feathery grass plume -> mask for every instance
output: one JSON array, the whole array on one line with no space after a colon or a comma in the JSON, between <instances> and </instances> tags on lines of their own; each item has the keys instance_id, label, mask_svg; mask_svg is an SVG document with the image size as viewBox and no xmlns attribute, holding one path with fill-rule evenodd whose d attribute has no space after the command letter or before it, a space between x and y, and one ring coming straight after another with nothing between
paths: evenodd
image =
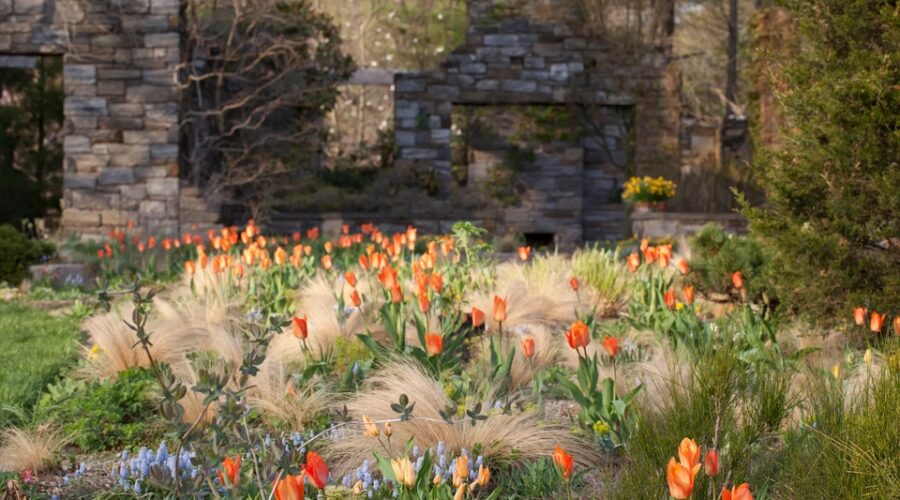
<instances>
[{"instance_id":1,"label":"feathery grass plume","mask_svg":"<svg viewBox=\"0 0 900 500\"><path fill-rule=\"evenodd\" d=\"M511 372L511 390L531 383L534 376L534 370L542 370L560 364L564 358L564 350L569 349L561 332L555 335L550 327L543 325L522 325L514 330L517 353L513 360L513 364ZM526 359L522 353L521 340L526 336L530 336L535 342L534 354L530 360ZM481 352L482 356L489 356L489 353Z\"/></svg>"},{"instance_id":2,"label":"feathery grass plume","mask_svg":"<svg viewBox=\"0 0 900 500\"><path fill-rule=\"evenodd\" d=\"M387 366L368 380L365 387L344 403L355 421L366 415L377 421L397 418L397 414L391 410L390 405L397 402L401 394L407 394L415 404L414 417L410 421L393 423L392 452L399 453L405 449L406 442L411 438L421 447L432 447L442 441L453 454L463 448L471 450L480 445L486 461L491 464L521 465L541 457L550 457L556 445L563 446L581 465L595 464L600 459L592 445L579 439L565 427L541 421L536 413L516 412L510 415L495 413L472 426L470 421L447 424L438 413L448 406L455 406L438 381L430 377L422 368L410 363L399 362ZM350 470L366 459L371 459L374 451L381 449L378 441L362 433L350 433L344 438L327 447L329 463L334 463L339 475ZM482 402L485 408L492 408L493 402L489 394Z\"/></svg>"},{"instance_id":3,"label":"feathery grass plume","mask_svg":"<svg viewBox=\"0 0 900 500\"><path fill-rule=\"evenodd\" d=\"M571 259L572 273L588 286L592 293L591 304L597 304L597 313L602 316L614 316L623 309L628 299L631 285L631 274L627 272L626 267L616 251L602 249L597 246L590 246L576 250Z\"/></svg>"},{"instance_id":4,"label":"feathery grass plume","mask_svg":"<svg viewBox=\"0 0 900 500\"><path fill-rule=\"evenodd\" d=\"M253 387L248 395L248 403L259 410L268 418L287 425L291 431L301 431L305 429L306 425L328 409L328 398L322 390L318 390L309 384L305 387L298 389L294 387L286 366L281 362L271 362L261 369L259 373L253 380Z\"/></svg>"},{"instance_id":5,"label":"feathery grass plume","mask_svg":"<svg viewBox=\"0 0 900 500\"><path fill-rule=\"evenodd\" d=\"M2 445L0 445L0 470L15 472L21 472L27 470L37 473L49 469L56 464L58 454L67 441L53 430L35 431L29 431L19 428L13 427L2 431Z\"/></svg>"}]
</instances>

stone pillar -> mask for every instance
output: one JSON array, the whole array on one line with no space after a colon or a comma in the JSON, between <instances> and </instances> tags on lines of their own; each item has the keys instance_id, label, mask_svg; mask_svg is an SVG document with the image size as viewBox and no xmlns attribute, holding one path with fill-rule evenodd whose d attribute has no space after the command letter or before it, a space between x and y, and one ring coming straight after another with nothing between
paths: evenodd
<instances>
[{"instance_id":1,"label":"stone pillar","mask_svg":"<svg viewBox=\"0 0 900 500\"><path fill-rule=\"evenodd\" d=\"M177 233L179 228L178 129L178 91L176 83L176 67L181 58L177 0L118 0L110 8L119 15L109 31L98 27L109 24L110 12L88 12L80 30L74 30L64 59L65 107L63 228L69 233L103 233L133 221L139 228L152 233Z\"/></svg>"}]
</instances>

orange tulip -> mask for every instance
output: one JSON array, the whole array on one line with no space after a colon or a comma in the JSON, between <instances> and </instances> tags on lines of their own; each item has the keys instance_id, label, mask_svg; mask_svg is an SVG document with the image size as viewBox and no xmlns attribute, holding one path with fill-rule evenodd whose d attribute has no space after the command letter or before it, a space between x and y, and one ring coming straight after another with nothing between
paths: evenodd
<instances>
[{"instance_id":1,"label":"orange tulip","mask_svg":"<svg viewBox=\"0 0 900 500\"><path fill-rule=\"evenodd\" d=\"M207 267L208 261L208 256L204 254L199 256L199 264L201 269L205 269Z\"/></svg>"},{"instance_id":2,"label":"orange tulip","mask_svg":"<svg viewBox=\"0 0 900 500\"><path fill-rule=\"evenodd\" d=\"M502 322L506 320L507 316L507 300L495 295L493 301L493 315L494 321L498 322Z\"/></svg>"},{"instance_id":3,"label":"orange tulip","mask_svg":"<svg viewBox=\"0 0 900 500\"><path fill-rule=\"evenodd\" d=\"M477 328L484 324L485 316L484 312L477 308L473 306L471 313L471 320L474 328Z\"/></svg>"},{"instance_id":4,"label":"orange tulip","mask_svg":"<svg viewBox=\"0 0 900 500\"><path fill-rule=\"evenodd\" d=\"M224 485L228 485L232 488L236 488L238 486L240 478L240 474L241 457L239 456L234 460L227 456L223 461L221 469L217 473L220 482ZM228 481L226 484L226 478L227 477Z\"/></svg>"},{"instance_id":5,"label":"orange tulip","mask_svg":"<svg viewBox=\"0 0 900 500\"><path fill-rule=\"evenodd\" d=\"M730 491L726 488L723 488L721 495L721 500L753 500L752 492L751 494L748 483L742 483L741 485L733 487Z\"/></svg>"},{"instance_id":6,"label":"orange tulip","mask_svg":"<svg viewBox=\"0 0 900 500\"><path fill-rule=\"evenodd\" d=\"M359 308L361 304L361 298L357 290L353 290L350 297L351 297L351 301L355 307Z\"/></svg>"},{"instance_id":7,"label":"orange tulip","mask_svg":"<svg viewBox=\"0 0 900 500\"><path fill-rule=\"evenodd\" d=\"M321 457L314 451L307 452L306 463L303 467L303 470L309 478L311 483L319 490L323 490L328 482L329 472L327 465Z\"/></svg>"},{"instance_id":8,"label":"orange tulip","mask_svg":"<svg viewBox=\"0 0 900 500\"><path fill-rule=\"evenodd\" d=\"M634 252L628 256L627 260L627 264L630 272L636 272L640 265L640 255L636 252Z\"/></svg>"},{"instance_id":9,"label":"orange tulip","mask_svg":"<svg viewBox=\"0 0 900 500\"><path fill-rule=\"evenodd\" d=\"M694 287L692 286L686 286L684 288L685 302L690 305L694 303L695 293Z\"/></svg>"},{"instance_id":10,"label":"orange tulip","mask_svg":"<svg viewBox=\"0 0 900 500\"><path fill-rule=\"evenodd\" d=\"M430 275L429 281L432 288L436 293L441 294L443 287L443 278L441 274L434 273Z\"/></svg>"},{"instance_id":11,"label":"orange tulip","mask_svg":"<svg viewBox=\"0 0 900 500\"><path fill-rule=\"evenodd\" d=\"M185 269L186 274L194 275L196 271L195 263L192 261L186 261L184 265Z\"/></svg>"},{"instance_id":12,"label":"orange tulip","mask_svg":"<svg viewBox=\"0 0 900 500\"><path fill-rule=\"evenodd\" d=\"M660 268L664 269L668 267L670 260L670 255L668 254L664 254L660 253L657 262Z\"/></svg>"},{"instance_id":13,"label":"orange tulip","mask_svg":"<svg viewBox=\"0 0 900 500\"><path fill-rule=\"evenodd\" d=\"M535 350L535 342L533 338L529 336L525 336L521 342L522 346L523 354L526 358L532 358L534 354Z\"/></svg>"},{"instance_id":14,"label":"orange tulip","mask_svg":"<svg viewBox=\"0 0 900 500\"><path fill-rule=\"evenodd\" d=\"M402 302L403 296L402 290L399 285L394 285L390 290L391 298L391 302L395 304Z\"/></svg>"},{"instance_id":15,"label":"orange tulip","mask_svg":"<svg viewBox=\"0 0 900 500\"><path fill-rule=\"evenodd\" d=\"M307 319L305 315L301 316L294 316L292 322L293 335L297 338L301 340L307 339L308 335L308 326Z\"/></svg>"},{"instance_id":16,"label":"orange tulip","mask_svg":"<svg viewBox=\"0 0 900 500\"><path fill-rule=\"evenodd\" d=\"M865 324L867 317L867 309L863 307L856 307L854 310L854 318L856 325L861 326Z\"/></svg>"},{"instance_id":17,"label":"orange tulip","mask_svg":"<svg viewBox=\"0 0 900 500\"><path fill-rule=\"evenodd\" d=\"M469 469L468 464L468 458L466 455L462 455L455 459L456 468L455 469L452 480L454 486L459 487L468 480Z\"/></svg>"},{"instance_id":18,"label":"orange tulip","mask_svg":"<svg viewBox=\"0 0 900 500\"><path fill-rule=\"evenodd\" d=\"M522 246L518 247L518 257L523 261L527 261L531 254L532 250L530 246Z\"/></svg>"},{"instance_id":19,"label":"orange tulip","mask_svg":"<svg viewBox=\"0 0 900 500\"><path fill-rule=\"evenodd\" d=\"M572 349L585 348L590 341L590 331L587 325L583 322L579 320L571 325L569 330L564 333L566 337L569 345Z\"/></svg>"},{"instance_id":20,"label":"orange tulip","mask_svg":"<svg viewBox=\"0 0 900 500\"><path fill-rule=\"evenodd\" d=\"M676 462L674 458L670 458L667 468L667 480L670 496L679 500L688 499L693 492L695 471ZM699 463L695 469L699 470Z\"/></svg>"},{"instance_id":21,"label":"orange tulip","mask_svg":"<svg viewBox=\"0 0 900 500\"><path fill-rule=\"evenodd\" d=\"M573 458L569 455L560 447L556 446L555 450L552 457L553 461L561 468L564 477L567 481L569 479L573 470Z\"/></svg>"},{"instance_id":22,"label":"orange tulip","mask_svg":"<svg viewBox=\"0 0 900 500\"><path fill-rule=\"evenodd\" d=\"M420 290L418 297L419 306L422 313L427 313L430 309L430 301L427 292L423 290Z\"/></svg>"},{"instance_id":23,"label":"orange tulip","mask_svg":"<svg viewBox=\"0 0 900 500\"><path fill-rule=\"evenodd\" d=\"M900 335L900 316L896 316L893 321L892 323L895 331L897 335Z\"/></svg>"},{"instance_id":24,"label":"orange tulip","mask_svg":"<svg viewBox=\"0 0 900 500\"><path fill-rule=\"evenodd\" d=\"M619 350L618 341L617 337L607 336L603 341L603 345L611 357L615 358Z\"/></svg>"},{"instance_id":25,"label":"orange tulip","mask_svg":"<svg viewBox=\"0 0 900 500\"><path fill-rule=\"evenodd\" d=\"M331 256L329 255L324 255L321 259L322 267L327 271L331 270L333 266L333 262Z\"/></svg>"},{"instance_id":26,"label":"orange tulip","mask_svg":"<svg viewBox=\"0 0 900 500\"><path fill-rule=\"evenodd\" d=\"M649 239L645 238L641 240L640 249L641 253L646 252L650 245Z\"/></svg>"},{"instance_id":27,"label":"orange tulip","mask_svg":"<svg viewBox=\"0 0 900 500\"><path fill-rule=\"evenodd\" d=\"M880 314L873 310L870 317L870 330L876 333L880 333L883 327L883 322L885 317L884 313Z\"/></svg>"},{"instance_id":28,"label":"orange tulip","mask_svg":"<svg viewBox=\"0 0 900 500\"><path fill-rule=\"evenodd\" d=\"M304 477L302 473L297 475L289 475L277 482L275 486L275 496L276 500L304 500L304 496L305 492L304 487Z\"/></svg>"},{"instance_id":29,"label":"orange tulip","mask_svg":"<svg viewBox=\"0 0 900 500\"><path fill-rule=\"evenodd\" d=\"M580 286L579 280L574 276L572 276L569 281L569 283L572 289L577 292L579 290Z\"/></svg>"},{"instance_id":30,"label":"orange tulip","mask_svg":"<svg viewBox=\"0 0 900 500\"><path fill-rule=\"evenodd\" d=\"M731 280L734 288L739 290L743 289L744 285L743 276L741 271L736 271L731 275Z\"/></svg>"},{"instance_id":31,"label":"orange tulip","mask_svg":"<svg viewBox=\"0 0 900 500\"><path fill-rule=\"evenodd\" d=\"M360 255L358 260L359 264L362 269L367 270L369 266L369 260L368 256L363 254L364 255Z\"/></svg>"},{"instance_id":32,"label":"orange tulip","mask_svg":"<svg viewBox=\"0 0 900 500\"><path fill-rule=\"evenodd\" d=\"M350 286L355 288L357 283L357 279L356 274L351 271L349 271L345 273L345 279L346 281Z\"/></svg>"},{"instance_id":33,"label":"orange tulip","mask_svg":"<svg viewBox=\"0 0 900 500\"><path fill-rule=\"evenodd\" d=\"M105 257L105 253L103 249L98 249L96 253L97 253L97 257L100 259L102 259Z\"/></svg>"},{"instance_id":34,"label":"orange tulip","mask_svg":"<svg viewBox=\"0 0 900 500\"><path fill-rule=\"evenodd\" d=\"M283 248L279 246L276 250L274 254L274 259L277 265L281 266L285 264L287 260L287 252Z\"/></svg>"},{"instance_id":35,"label":"orange tulip","mask_svg":"<svg viewBox=\"0 0 900 500\"><path fill-rule=\"evenodd\" d=\"M679 460L682 465L690 469L699 464L701 453L701 451L695 441L687 438L683 438L679 445L678 450Z\"/></svg>"},{"instance_id":36,"label":"orange tulip","mask_svg":"<svg viewBox=\"0 0 900 500\"><path fill-rule=\"evenodd\" d=\"M675 295L673 290L669 290L664 293L664 300L665 304L668 309L674 309L676 304Z\"/></svg>"},{"instance_id":37,"label":"orange tulip","mask_svg":"<svg viewBox=\"0 0 900 500\"><path fill-rule=\"evenodd\" d=\"M685 259L681 259L678 264L678 268L681 273L681 274L685 275L689 274L690 270L688 261Z\"/></svg>"},{"instance_id":38,"label":"orange tulip","mask_svg":"<svg viewBox=\"0 0 900 500\"><path fill-rule=\"evenodd\" d=\"M437 355L441 353L443 349L443 336L437 333L430 332L425 335L426 349L429 355L432 356Z\"/></svg>"},{"instance_id":39,"label":"orange tulip","mask_svg":"<svg viewBox=\"0 0 900 500\"><path fill-rule=\"evenodd\" d=\"M715 450L712 449L707 452L704 462L704 469L705 473L709 476L716 476L719 471L719 453Z\"/></svg>"}]
</instances>

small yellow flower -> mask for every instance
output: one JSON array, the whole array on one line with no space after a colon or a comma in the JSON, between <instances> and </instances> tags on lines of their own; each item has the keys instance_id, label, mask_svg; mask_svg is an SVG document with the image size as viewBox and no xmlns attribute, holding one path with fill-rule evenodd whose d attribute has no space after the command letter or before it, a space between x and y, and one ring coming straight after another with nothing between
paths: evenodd
<instances>
[{"instance_id":1,"label":"small yellow flower","mask_svg":"<svg viewBox=\"0 0 900 500\"><path fill-rule=\"evenodd\" d=\"M839 364L835 364L832 369L832 374L835 379L840 379L841 373L841 367Z\"/></svg>"},{"instance_id":2,"label":"small yellow flower","mask_svg":"<svg viewBox=\"0 0 900 500\"><path fill-rule=\"evenodd\" d=\"M681 310L685 308L684 304L680 302L676 302L675 309L680 311Z\"/></svg>"},{"instance_id":3,"label":"small yellow flower","mask_svg":"<svg viewBox=\"0 0 900 500\"><path fill-rule=\"evenodd\" d=\"M601 420L597 420L592 427L595 434L601 437L607 435L611 430L608 424Z\"/></svg>"},{"instance_id":4,"label":"small yellow flower","mask_svg":"<svg viewBox=\"0 0 900 500\"><path fill-rule=\"evenodd\" d=\"M873 361L873 353L870 347L868 350L867 348L863 357L864 361L867 365L871 365Z\"/></svg>"}]
</instances>

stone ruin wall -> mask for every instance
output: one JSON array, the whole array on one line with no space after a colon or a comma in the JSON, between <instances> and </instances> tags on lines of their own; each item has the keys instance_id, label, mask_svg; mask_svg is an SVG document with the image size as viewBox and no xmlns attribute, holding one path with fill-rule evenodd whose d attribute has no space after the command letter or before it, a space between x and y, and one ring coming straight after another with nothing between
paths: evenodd
<instances>
[{"instance_id":1,"label":"stone ruin wall","mask_svg":"<svg viewBox=\"0 0 900 500\"><path fill-rule=\"evenodd\" d=\"M181 188L178 175L178 139L179 101L174 69L181 61L181 43L178 0L114 0L109 2L92 0L0 0L0 55L61 55L64 63L64 188L62 224L66 233L96 235L133 221L142 229L152 232L177 233L187 224L215 222L217 215L209 212L197 192Z\"/></svg>"},{"instance_id":2,"label":"stone ruin wall","mask_svg":"<svg viewBox=\"0 0 900 500\"><path fill-rule=\"evenodd\" d=\"M512 227L521 232L556 233L557 243L567 246L583 241L622 237L628 232L623 204L609 204L611 192L624 182L627 172L655 173L676 167L678 161L680 104L675 75L670 64L670 45L644 46L639 52L627 51L609 39L583 36L563 22L528 19L490 18L496 1L474 0L469 5L471 19L465 45L451 53L440 68L430 72L397 74L395 80L395 129L400 165L436 172L443 186L451 185L451 113L454 105L548 105L577 106L590 110L602 128L611 110L626 108L631 112L633 143L628 168L598 156L596 141L626 140L600 130L601 137L585 138L582 164L573 165L563 162L547 165L545 176L558 179L545 187L554 191L551 202L506 208L480 207L474 213L500 228Z\"/></svg>"}]
</instances>

